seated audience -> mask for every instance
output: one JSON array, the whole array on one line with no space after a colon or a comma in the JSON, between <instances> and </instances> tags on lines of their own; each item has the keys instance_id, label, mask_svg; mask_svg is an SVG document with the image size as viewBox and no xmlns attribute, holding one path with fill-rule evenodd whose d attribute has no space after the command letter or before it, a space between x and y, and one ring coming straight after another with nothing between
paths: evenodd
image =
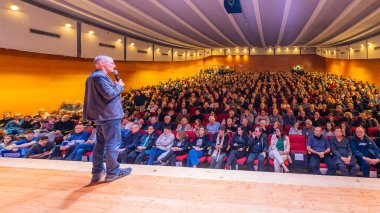
<instances>
[{"instance_id":1,"label":"seated audience","mask_svg":"<svg viewBox=\"0 0 380 213\"><path fill-rule=\"evenodd\" d=\"M247 163L249 170L253 171L254 169L254 162L257 158L258 162L258 171L264 171L264 161L267 155L268 147L268 142L267 135L265 134L263 129L259 127L256 127L254 131L249 138L248 143L248 154Z\"/></svg>"},{"instance_id":2,"label":"seated audience","mask_svg":"<svg viewBox=\"0 0 380 213\"><path fill-rule=\"evenodd\" d=\"M134 124L132 127L130 132L127 137L123 137L122 135L122 141L120 145L119 150L121 161L121 163L127 163L127 159L130 153L134 151L135 150L143 135L140 131L140 128L138 124Z\"/></svg>"},{"instance_id":3,"label":"seated audience","mask_svg":"<svg viewBox=\"0 0 380 213\"><path fill-rule=\"evenodd\" d=\"M188 135L183 131L179 131L177 134L172 147L171 147L169 152L162 158L154 162L154 164L162 165L164 166L165 165L176 166L176 157L182 155L187 154L189 151L190 147L190 143Z\"/></svg>"},{"instance_id":4,"label":"seated audience","mask_svg":"<svg viewBox=\"0 0 380 213\"><path fill-rule=\"evenodd\" d=\"M365 132L363 127L357 127L355 131L356 135L351 138L350 142L353 154L357 159L364 177L369 177L370 173L370 166L380 169L380 150L378 146L367 136L366 137Z\"/></svg>"},{"instance_id":5,"label":"seated audience","mask_svg":"<svg viewBox=\"0 0 380 213\"><path fill-rule=\"evenodd\" d=\"M136 149L135 149L128 154L127 159L127 163L142 164L144 160L144 158L150 154L150 149L152 148L156 141L159 136L154 126L150 125L147 129L146 133L141 137L140 137L136 135L134 136L136 139L141 138L140 141L138 141L136 145Z\"/></svg>"},{"instance_id":6,"label":"seated audience","mask_svg":"<svg viewBox=\"0 0 380 213\"><path fill-rule=\"evenodd\" d=\"M289 135L303 135L302 130L300 125L300 121L298 121L294 124L295 125L291 127L289 131Z\"/></svg>"},{"instance_id":7,"label":"seated audience","mask_svg":"<svg viewBox=\"0 0 380 213\"><path fill-rule=\"evenodd\" d=\"M66 160L70 160L81 161L82 159L83 154L84 154L87 152L92 152L95 146L96 140L96 129L93 129L90 136L85 143L81 143L75 146L74 150L71 153L66 159Z\"/></svg>"},{"instance_id":8,"label":"seated audience","mask_svg":"<svg viewBox=\"0 0 380 213\"><path fill-rule=\"evenodd\" d=\"M215 117L214 116L210 116L209 118L209 122L206 127L207 131L213 133L218 132L220 125L220 123L216 121Z\"/></svg>"},{"instance_id":9,"label":"seated audience","mask_svg":"<svg viewBox=\"0 0 380 213\"><path fill-rule=\"evenodd\" d=\"M269 153L268 152L269 158L270 158L274 160L274 172L280 172L280 168L282 167L285 173L289 173L289 170L283 161L288 160L291 162L290 154L289 156L290 150L290 144L289 137L285 135L282 129L280 128L276 128L275 130L275 134L272 135L271 140L271 144L268 149Z\"/></svg>"},{"instance_id":10,"label":"seated audience","mask_svg":"<svg viewBox=\"0 0 380 213\"><path fill-rule=\"evenodd\" d=\"M173 144L175 138L173 132L172 134L171 130L169 126L164 126L164 128L163 132L157 139L154 146L153 147L150 151L148 162L148 165L153 165L153 161L162 154L166 152L170 151L170 149Z\"/></svg>"},{"instance_id":11,"label":"seated audience","mask_svg":"<svg viewBox=\"0 0 380 213\"><path fill-rule=\"evenodd\" d=\"M359 171L359 166L357 165L357 161L351 150L351 146L349 142L346 138L343 137L343 132L342 130L339 126L335 128L335 137L331 138L330 141L331 150L334 155L333 159L338 168L343 176L356 176L358 171Z\"/></svg>"},{"instance_id":12,"label":"seated audience","mask_svg":"<svg viewBox=\"0 0 380 213\"><path fill-rule=\"evenodd\" d=\"M213 134L213 137L211 145L211 157L210 168L214 169L218 169L222 168L222 164L224 159L226 156L227 149L228 145L229 137L227 133L227 129L224 125L219 127L219 132Z\"/></svg>"},{"instance_id":13,"label":"seated audience","mask_svg":"<svg viewBox=\"0 0 380 213\"><path fill-rule=\"evenodd\" d=\"M333 159L330 154L331 148L330 149L330 144L326 137L325 138L322 134L322 128L317 126L314 130L314 134L309 137L308 136L307 145L307 151L309 152L310 156L310 160L309 165L313 173L316 174L320 175L322 174L320 170L320 163L322 162L326 164L328 168L327 172L325 173L328 175L334 175L336 172L337 167L333 160Z\"/></svg>"},{"instance_id":14,"label":"seated audience","mask_svg":"<svg viewBox=\"0 0 380 213\"><path fill-rule=\"evenodd\" d=\"M209 136L206 129L204 128L200 128L198 132L196 134L196 138L191 142L190 147L189 155L187 159L187 167L191 167L195 168L198 166L200 157L207 155L208 151L208 147L210 146L210 141Z\"/></svg>"},{"instance_id":15,"label":"seated audience","mask_svg":"<svg viewBox=\"0 0 380 213\"><path fill-rule=\"evenodd\" d=\"M48 137L46 136L40 136L38 139L37 143L30 148L25 157L27 158L42 159L46 159L48 158L51 151L52 149L53 151L54 146L55 145L50 142L48 142Z\"/></svg>"},{"instance_id":16,"label":"seated audience","mask_svg":"<svg viewBox=\"0 0 380 213\"><path fill-rule=\"evenodd\" d=\"M246 157L246 150L248 142L248 137L241 127L237 127L237 133L232 137L229 148L230 153L229 153L225 168L228 169L236 169L236 160L240 158Z\"/></svg>"},{"instance_id":17,"label":"seated audience","mask_svg":"<svg viewBox=\"0 0 380 213\"><path fill-rule=\"evenodd\" d=\"M186 117L183 117L181 121L178 125L176 129L177 133L179 131L191 131L193 130L192 126L188 123L188 121Z\"/></svg>"}]
</instances>

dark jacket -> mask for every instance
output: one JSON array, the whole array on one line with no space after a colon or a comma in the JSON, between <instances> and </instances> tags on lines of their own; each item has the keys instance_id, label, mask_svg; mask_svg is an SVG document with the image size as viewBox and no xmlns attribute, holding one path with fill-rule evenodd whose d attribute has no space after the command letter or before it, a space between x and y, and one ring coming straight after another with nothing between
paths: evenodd
<instances>
[{"instance_id":1,"label":"dark jacket","mask_svg":"<svg viewBox=\"0 0 380 213\"><path fill-rule=\"evenodd\" d=\"M122 137L122 141L120 147L120 149L126 148L132 150L134 150L141 140L141 139L143 135L141 132L136 132L134 135L131 131L130 134L126 137Z\"/></svg>"},{"instance_id":2,"label":"dark jacket","mask_svg":"<svg viewBox=\"0 0 380 213\"><path fill-rule=\"evenodd\" d=\"M176 139L175 140L172 147L177 147L181 149L183 150L181 151L179 151L173 152L177 155L182 155L188 153L188 152L190 148L190 142L189 137L185 137L181 142Z\"/></svg>"},{"instance_id":3,"label":"dark jacket","mask_svg":"<svg viewBox=\"0 0 380 213\"><path fill-rule=\"evenodd\" d=\"M241 148L242 148L244 152L247 147L248 143L248 136L245 134L243 134L240 138L240 135L236 134L235 134L231 140L230 143L231 150L237 150ZM237 146L234 145L237 144Z\"/></svg>"},{"instance_id":4,"label":"dark jacket","mask_svg":"<svg viewBox=\"0 0 380 213\"><path fill-rule=\"evenodd\" d=\"M83 111L83 118L86 120L99 121L97 122L120 119L124 116L120 94L124 89L121 85L116 85L110 77L100 70L96 70L87 78L86 82L85 97Z\"/></svg>"},{"instance_id":5,"label":"dark jacket","mask_svg":"<svg viewBox=\"0 0 380 213\"><path fill-rule=\"evenodd\" d=\"M221 140L220 143L222 143L222 146L220 154L226 153L228 146L229 137L227 133L226 132L224 138L223 143ZM216 145L218 135L219 133L217 132L213 134L213 137L211 145L212 151L214 151L217 144Z\"/></svg>"},{"instance_id":6,"label":"dark jacket","mask_svg":"<svg viewBox=\"0 0 380 213\"><path fill-rule=\"evenodd\" d=\"M74 130L75 126L75 125L74 121L70 120L69 120L65 122L59 121L56 123L55 123L53 128L54 130L58 130L62 132L63 135L64 133L64 135L69 131L70 131Z\"/></svg>"},{"instance_id":7,"label":"dark jacket","mask_svg":"<svg viewBox=\"0 0 380 213\"><path fill-rule=\"evenodd\" d=\"M262 133L259 138L254 137L250 137L248 142L249 150L250 153L258 153L267 152L269 147L268 144L268 139L266 134Z\"/></svg>"},{"instance_id":8,"label":"dark jacket","mask_svg":"<svg viewBox=\"0 0 380 213\"><path fill-rule=\"evenodd\" d=\"M378 146L367 136L364 136L363 140L362 140L355 135L355 136L352 137L350 141L352 152L357 158L361 159L364 157L372 158L376 158L380 159L380 150Z\"/></svg>"},{"instance_id":9,"label":"dark jacket","mask_svg":"<svg viewBox=\"0 0 380 213\"><path fill-rule=\"evenodd\" d=\"M208 151L207 148L210 147L211 143L210 145L209 135L207 134L202 137L197 137L192 141L190 145L191 147L196 146L200 148L203 148L203 151L204 155L208 155ZM197 144L200 139L202 142L201 144Z\"/></svg>"},{"instance_id":10,"label":"dark jacket","mask_svg":"<svg viewBox=\"0 0 380 213\"><path fill-rule=\"evenodd\" d=\"M150 150L155 143L157 139L159 136L157 132L155 130L150 136L148 140L148 142L149 143L145 144L144 145L145 141L149 135L150 134L146 133L143 135L142 136L140 140L137 145L138 146L144 146L147 148L144 150ZM136 136L132 136L134 137L138 137L138 135Z\"/></svg>"}]
</instances>

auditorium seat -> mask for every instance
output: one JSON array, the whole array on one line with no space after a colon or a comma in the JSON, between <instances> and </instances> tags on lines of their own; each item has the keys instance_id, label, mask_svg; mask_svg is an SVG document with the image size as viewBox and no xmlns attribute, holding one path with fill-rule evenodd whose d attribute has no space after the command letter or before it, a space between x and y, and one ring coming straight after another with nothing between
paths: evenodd
<instances>
[{"instance_id":1,"label":"auditorium seat","mask_svg":"<svg viewBox=\"0 0 380 213\"><path fill-rule=\"evenodd\" d=\"M176 161L181 161L181 162L186 159L187 159L188 155L189 154L186 154L182 155L176 156Z\"/></svg>"},{"instance_id":2,"label":"auditorium seat","mask_svg":"<svg viewBox=\"0 0 380 213\"><path fill-rule=\"evenodd\" d=\"M288 125L287 124L284 128L284 131L286 135L289 135L289 132L292 126Z\"/></svg>"},{"instance_id":3,"label":"auditorium seat","mask_svg":"<svg viewBox=\"0 0 380 213\"><path fill-rule=\"evenodd\" d=\"M185 131L185 133L189 136L190 142L194 140L196 136L195 132L193 131Z\"/></svg>"},{"instance_id":4,"label":"auditorium seat","mask_svg":"<svg viewBox=\"0 0 380 213\"><path fill-rule=\"evenodd\" d=\"M369 127L367 130L367 135L370 137L375 137L375 132L379 129L375 127Z\"/></svg>"},{"instance_id":5,"label":"auditorium seat","mask_svg":"<svg viewBox=\"0 0 380 213\"><path fill-rule=\"evenodd\" d=\"M86 152L82 155L86 157L87 157L87 161L92 161L92 157L93 151L88 151L90 152Z\"/></svg>"}]
</instances>

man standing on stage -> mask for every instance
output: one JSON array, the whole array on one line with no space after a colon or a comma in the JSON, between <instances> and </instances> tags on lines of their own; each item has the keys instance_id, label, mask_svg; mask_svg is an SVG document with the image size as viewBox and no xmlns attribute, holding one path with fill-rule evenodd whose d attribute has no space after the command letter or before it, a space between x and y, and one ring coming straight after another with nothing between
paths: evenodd
<instances>
[{"instance_id":1,"label":"man standing on stage","mask_svg":"<svg viewBox=\"0 0 380 213\"><path fill-rule=\"evenodd\" d=\"M114 72L115 67L116 67L112 58L107 56L97 56L94 60L96 70L87 78L86 83L83 117L87 120L95 121L96 125L96 134L97 142L95 145L93 153L93 160L92 177L91 182L99 182L106 174L105 182L110 182L130 174L132 169L128 168L122 169L117 161L119 147L121 143L121 120L124 116L120 94L124 89L124 84L121 79L114 83L107 74ZM106 171L105 173L103 162L104 150L105 154Z\"/></svg>"}]
</instances>

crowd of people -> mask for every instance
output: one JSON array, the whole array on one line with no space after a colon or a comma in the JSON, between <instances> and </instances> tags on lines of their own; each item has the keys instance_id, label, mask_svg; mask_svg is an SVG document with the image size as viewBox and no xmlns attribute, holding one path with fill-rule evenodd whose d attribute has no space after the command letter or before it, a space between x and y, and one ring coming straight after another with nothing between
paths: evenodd
<instances>
[{"instance_id":1,"label":"crowd of people","mask_svg":"<svg viewBox=\"0 0 380 213\"><path fill-rule=\"evenodd\" d=\"M380 169L380 150L376 144L376 137L380 137L380 91L377 85L357 81L346 77L317 72L252 72L248 73L234 72L221 75L205 73L185 78L171 80L152 86L147 86L137 90L131 90L123 93L122 98L125 115L121 123L122 140L119 149L120 163L126 163L175 166L185 160L188 167L198 167L209 161L208 168L236 169L243 161L249 170L265 171L269 162L273 162L273 171L278 172L290 172L292 160L290 135L303 135L306 139L309 169L315 174L321 174L320 163L325 163L327 167L326 175L334 175L338 169L341 175L356 176L359 171L367 178L370 174L370 168ZM81 160L84 155L92 151L96 142L96 132L93 128L95 123L83 120L81 101L72 104L63 102L60 109L49 113L42 109L32 116L17 113L12 116L11 112L5 112L0 122L2 142L0 148L2 156L75 160ZM369 136L369 129L375 130Z\"/></svg>"}]
</instances>

